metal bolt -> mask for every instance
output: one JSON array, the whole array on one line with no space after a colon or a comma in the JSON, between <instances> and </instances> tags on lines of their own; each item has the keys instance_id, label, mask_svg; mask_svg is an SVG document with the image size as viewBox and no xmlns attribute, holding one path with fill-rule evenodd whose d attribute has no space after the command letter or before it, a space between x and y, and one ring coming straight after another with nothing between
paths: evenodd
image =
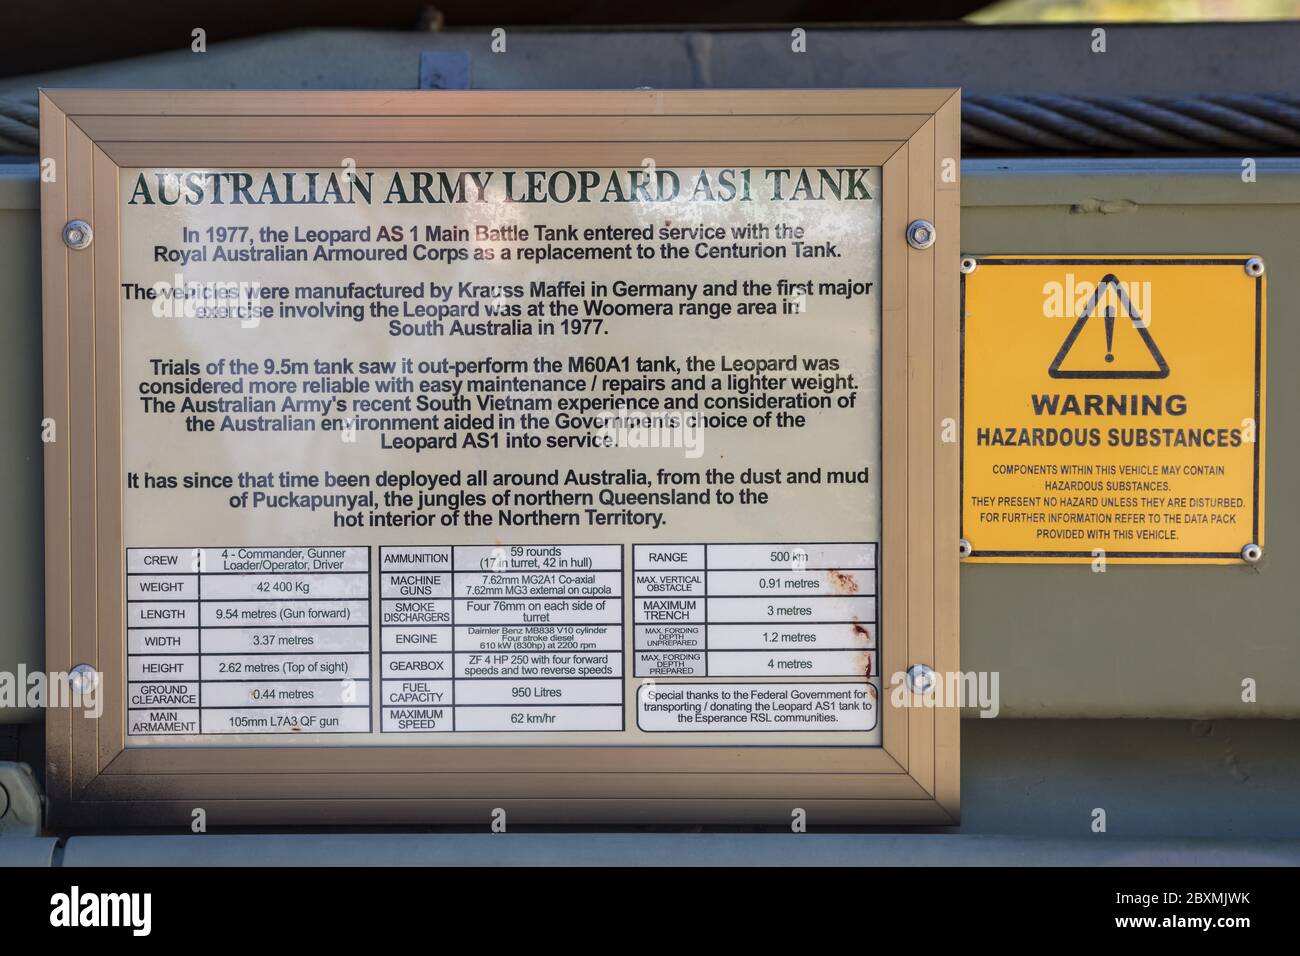
<instances>
[{"instance_id":1,"label":"metal bolt","mask_svg":"<svg viewBox=\"0 0 1300 956\"><path fill-rule=\"evenodd\" d=\"M98 683L98 673L91 665L83 663L75 666L69 671L69 684L72 690L79 694L83 694L94 688Z\"/></svg>"},{"instance_id":2,"label":"metal bolt","mask_svg":"<svg viewBox=\"0 0 1300 956\"><path fill-rule=\"evenodd\" d=\"M973 257L967 256L961 259L960 264L960 271L964 274L970 274L975 272L979 262Z\"/></svg>"},{"instance_id":3,"label":"metal bolt","mask_svg":"<svg viewBox=\"0 0 1300 956\"><path fill-rule=\"evenodd\" d=\"M63 240L68 247L74 250L81 250L90 246L93 240L93 231L89 223L80 219L75 219L66 223L63 229Z\"/></svg>"},{"instance_id":4,"label":"metal bolt","mask_svg":"<svg viewBox=\"0 0 1300 956\"><path fill-rule=\"evenodd\" d=\"M926 220L915 220L908 225L906 232L907 243L914 248L921 250L929 248L934 244L936 237L936 232L934 224Z\"/></svg>"},{"instance_id":5,"label":"metal bolt","mask_svg":"<svg viewBox=\"0 0 1300 956\"><path fill-rule=\"evenodd\" d=\"M963 538L959 540L959 557L964 558L968 557L972 554L973 548L968 539Z\"/></svg>"},{"instance_id":6,"label":"metal bolt","mask_svg":"<svg viewBox=\"0 0 1300 956\"><path fill-rule=\"evenodd\" d=\"M1242 560L1252 564L1258 563L1262 558L1262 548L1257 544L1252 542L1244 546L1241 551Z\"/></svg>"},{"instance_id":7,"label":"metal bolt","mask_svg":"<svg viewBox=\"0 0 1300 956\"><path fill-rule=\"evenodd\" d=\"M1247 260L1244 266L1244 269L1247 275L1253 277L1259 277L1263 275L1265 271L1265 264L1261 257L1252 257Z\"/></svg>"},{"instance_id":8,"label":"metal bolt","mask_svg":"<svg viewBox=\"0 0 1300 956\"><path fill-rule=\"evenodd\" d=\"M935 673L929 665L921 664L916 664L909 667L906 672L906 678L908 686L913 693L925 694L935 686Z\"/></svg>"}]
</instances>

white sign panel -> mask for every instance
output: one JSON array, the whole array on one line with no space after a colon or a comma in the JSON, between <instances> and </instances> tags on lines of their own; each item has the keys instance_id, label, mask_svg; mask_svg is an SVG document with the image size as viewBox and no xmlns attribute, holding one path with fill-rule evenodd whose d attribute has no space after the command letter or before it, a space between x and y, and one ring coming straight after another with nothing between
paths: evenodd
<instances>
[{"instance_id":1,"label":"white sign panel","mask_svg":"<svg viewBox=\"0 0 1300 956\"><path fill-rule=\"evenodd\" d=\"M660 169L124 169L120 170L124 507L128 746L191 744L592 745L879 745L879 621L880 523L880 172L877 167Z\"/></svg>"}]
</instances>

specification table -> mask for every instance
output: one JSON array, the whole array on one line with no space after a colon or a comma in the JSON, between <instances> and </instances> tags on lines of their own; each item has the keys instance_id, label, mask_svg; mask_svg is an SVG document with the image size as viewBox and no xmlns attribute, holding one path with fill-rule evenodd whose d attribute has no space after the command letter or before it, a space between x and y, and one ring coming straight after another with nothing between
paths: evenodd
<instances>
[{"instance_id":1,"label":"specification table","mask_svg":"<svg viewBox=\"0 0 1300 956\"><path fill-rule=\"evenodd\" d=\"M386 733L448 732L605 731L624 729L623 612L623 548L619 545L541 545L457 546L384 547L380 548L381 730Z\"/></svg>"},{"instance_id":2,"label":"specification table","mask_svg":"<svg viewBox=\"0 0 1300 956\"><path fill-rule=\"evenodd\" d=\"M370 549L366 547L128 548L126 558L128 735L365 733L371 730L370 687Z\"/></svg>"},{"instance_id":3,"label":"specification table","mask_svg":"<svg viewBox=\"0 0 1300 956\"><path fill-rule=\"evenodd\" d=\"M128 734L133 737L250 734L455 734L626 731L624 545L436 545L411 546L128 548L126 556ZM824 720L794 729L788 717L766 723L759 712L772 693L787 693L793 703L820 689L830 699L878 676L878 548L870 543L637 544L632 547L631 638L634 677L664 682L654 698L639 694L638 725L644 730L705 731L718 722L707 713L686 717L695 700L672 701L671 681L684 680L706 695L756 695L747 730L862 729L874 718L864 702L841 706L833 727ZM699 680L744 680L713 691ZM378 654L372 653L373 618L379 629Z\"/></svg>"},{"instance_id":4,"label":"specification table","mask_svg":"<svg viewBox=\"0 0 1300 956\"><path fill-rule=\"evenodd\" d=\"M633 553L634 676L657 678L725 677L868 677L877 673L877 548L874 543L796 544L718 544L634 545Z\"/></svg>"}]
</instances>

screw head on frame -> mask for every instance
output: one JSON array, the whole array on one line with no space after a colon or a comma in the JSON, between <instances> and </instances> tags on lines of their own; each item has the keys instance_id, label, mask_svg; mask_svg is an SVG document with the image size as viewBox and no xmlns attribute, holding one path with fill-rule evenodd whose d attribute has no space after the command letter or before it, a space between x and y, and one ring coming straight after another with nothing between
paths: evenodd
<instances>
[{"instance_id":1,"label":"screw head on frame","mask_svg":"<svg viewBox=\"0 0 1300 956\"><path fill-rule=\"evenodd\" d=\"M98 673L91 665L83 663L75 666L69 671L69 685L73 691L80 694L88 692L96 687L98 683Z\"/></svg>"},{"instance_id":2,"label":"screw head on frame","mask_svg":"<svg viewBox=\"0 0 1300 956\"><path fill-rule=\"evenodd\" d=\"M66 223L62 232L63 241L70 249L81 250L89 247L93 240L93 231L89 223L80 219L73 219Z\"/></svg>"},{"instance_id":3,"label":"screw head on frame","mask_svg":"<svg viewBox=\"0 0 1300 956\"><path fill-rule=\"evenodd\" d=\"M936 237L936 230L934 224L927 220L920 219L912 222L908 225L906 232L906 238L909 245L916 249L921 250L927 249L934 245Z\"/></svg>"},{"instance_id":4,"label":"screw head on frame","mask_svg":"<svg viewBox=\"0 0 1300 956\"><path fill-rule=\"evenodd\" d=\"M909 667L906 672L906 680L909 688L913 693L925 694L935 686L936 678L935 671L927 664L916 664Z\"/></svg>"}]
</instances>

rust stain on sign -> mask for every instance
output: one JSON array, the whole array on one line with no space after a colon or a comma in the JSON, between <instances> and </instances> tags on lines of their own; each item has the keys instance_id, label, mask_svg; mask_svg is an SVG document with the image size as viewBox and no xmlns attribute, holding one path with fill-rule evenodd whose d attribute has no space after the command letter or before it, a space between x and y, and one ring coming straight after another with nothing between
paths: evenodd
<instances>
[{"instance_id":1,"label":"rust stain on sign","mask_svg":"<svg viewBox=\"0 0 1300 956\"><path fill-rule=\"evenodd\" d=\"M835 569L831 569L829 573L832 586L841 593L848 593L850 594L859 592L859 586L855 578L847 572Z\"/></svg>"},{"instance_id":2,"label":"rust stain on sign","mask_svg":"<svg viewBox=\"0 0 1300 956\"><path fill-rule=\"evenodd\" d=\"M854 634L859 636L869 641L874 641L873 635L869 629L859 621L855 620L851 624Z\"/></svg>"}]
</instances>

